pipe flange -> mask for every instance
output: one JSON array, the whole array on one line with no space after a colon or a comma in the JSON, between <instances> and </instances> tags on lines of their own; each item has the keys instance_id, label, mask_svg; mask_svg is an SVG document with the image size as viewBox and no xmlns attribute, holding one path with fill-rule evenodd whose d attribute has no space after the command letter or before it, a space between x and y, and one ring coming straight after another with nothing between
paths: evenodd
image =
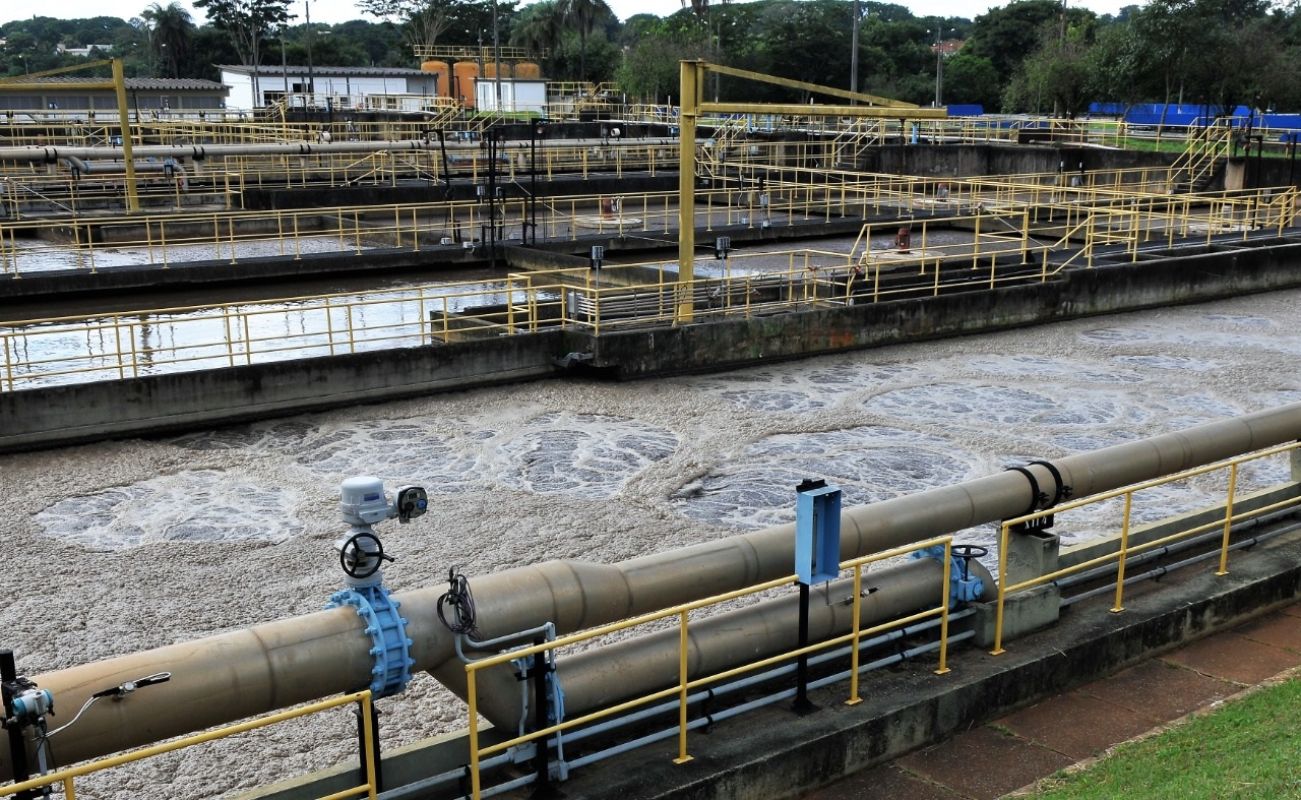
<instances>
[{"instance_id":1,"label":"pipe flange","mask_svg":"<svg viewBox=\"0 0 1301 800\"><path fill-rule=\"evenodd\" d=\"M376 698L397 694L404 690L410 679L414 661L410 656L410 649L414 642L406 635L407 620L399 615L400 601L391 598L389 591L382 586L363 586L339 591L332 596L327 608L346 606L354 607L358 616L365 620L364 632L371 640L372 646L369 652L373 659L372 678L369 688Z\"/></svg>"}]
</instances>

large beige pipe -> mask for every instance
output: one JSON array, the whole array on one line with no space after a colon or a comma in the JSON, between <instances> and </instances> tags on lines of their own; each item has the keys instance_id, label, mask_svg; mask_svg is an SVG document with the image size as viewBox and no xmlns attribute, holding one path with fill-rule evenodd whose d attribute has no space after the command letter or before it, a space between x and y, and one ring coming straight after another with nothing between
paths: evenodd
<instances>
[{"instance_id":1,"label":"large beige pipe","mask_svg":"<svg viewBox=\"0 0 1301 800\"><path fill-rule=\"evenodd\" d=\"M565 711L571 717L673 685L679 674L679 634L676 627L563 657L556 666L565 695ZM795 649L798 645L798 593L789 592L783 596L690 623L688 649L689 676L694 679ZM940 562L929 558L865 572L861 586L869 594L861 599L860 620L862 629L924 609L938 607L944 570ZM810 641L820 641L852 631L852 579L816 586L808 615ZM518 723L521 709L518 682L510 668L479 672L480 713L502 728L513 729ZM460 696L465 695L465 673L460 660L452 659L431 673ZM978 562L971 562L972 573L984 579L985 600L997 595L990 575Z\"/></svg>"},{"instance_id":2,"label":"large beige pipe","mask_svg":"<svg viewBox=\"0 0 1301 800\"><path fill-rule=\"evenodd\" d=\"M173 672L173 680L115 703L102 703L60 736L57 749L63 762L97 756L365 685L369 682L369 641L352 612L337 609L37 676L38 684L52 691L60 709L75 709L94 691L161 670ZM748 586L792 573L793 526L787 525L609 565L564 561L517 568L471 580L484 636L498 636L553 621L561 633ZM1300 403L1070 457L1054 462L1079 497L1301 438ZM848 558L1018 515L1030 507L1030 487L1023 475L1008 472L852 509L842 516L842 556ZM400 594L418 669L437 670L453 657L452 638L435 617L435 603L442 590L437 587ZM1032 467L1041 487L1052 487L1050 472L1042 467Z\"/></svg>"},{"instance_id":3,"label":"large beige pipe","mask_svg":"<svg viewBox=\"0 0 1301 800\"><path fill-rule=\"evenodd\" d=\"M202 159L250 155L294 155L303 156L331 153L370 153L382 151L395 151L436 150L439 146L437 140L398 140L394 141L349 142L302 142L235 145L229 144L155 145L136 146L131 149L135 158L153 158ZM0 161L56 163L61 158L120 160L124 158L122 147L77 147L42 146L0 148Z\"/></svg>"},{"instance_id":4,"label":"large beige pipe","mask_svg":"<svg viewBox=\"0 0 1301 800\"><path fill-rule=\"evenodd\" d=\"M232 156L267 155L308 156L335 153L371 153L383 151L436 151L441 147L437 139L324 142L301 142L242 144L139 145L132 148L134 158L170 158L199 160ZM122 160L124 156L122 147L90 147L33 146L0 148L0 161L54 163L63 158ZM624 148L677 145L676 139L640 139L622 140L606 143L599 139L542 140L537 144L543 149L556 146ZM480 142L449 141L444 146L449 151L483 151ZM531 146L528 140L502 142L503 148L526 150Z\"/></svg>"}]
</instances>

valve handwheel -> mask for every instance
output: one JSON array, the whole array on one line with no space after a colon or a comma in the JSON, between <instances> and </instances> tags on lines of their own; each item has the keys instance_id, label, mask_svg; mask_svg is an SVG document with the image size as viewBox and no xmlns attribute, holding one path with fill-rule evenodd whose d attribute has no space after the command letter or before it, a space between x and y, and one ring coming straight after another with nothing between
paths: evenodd
<instances>
[{"instance_id":1,"label":"valve handwheel","mask_svg":"<svg viewBox=\"0 0 1301 800\"><path fill-rule=\"evenodd\" d=\"M340 549L339 556L341 568L350 578L364 579L369 577L379 570L383 561L393 562L394 558L384 553L382 542L374 533L362 531L351 536ZM367 552L361 548L361 542L364 538L375 542L375 552ZM374 564L368 568L359 566L365 561L374 558ZM349 558L351 552L353 560L350 566Z\"/></svg>"},{"instance_id":2,"label":"valve handwheel","mask_svg":"<svg viewBox=\"0 0 1301 800\"><path fill-rule=\"evenodd\" d=\"M957 544L951 546L951 552L954 557L962 560L963 581L969 578L969 560L973 558L980 558L986 556L989 551L987 547L969 544Z\"/></svg>"}]
</instances>

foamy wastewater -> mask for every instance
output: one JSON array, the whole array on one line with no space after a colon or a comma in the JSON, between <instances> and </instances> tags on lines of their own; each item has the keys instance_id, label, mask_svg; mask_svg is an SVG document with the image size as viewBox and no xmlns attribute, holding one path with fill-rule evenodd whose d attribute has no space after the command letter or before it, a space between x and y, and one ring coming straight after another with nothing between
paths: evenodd
<instances>
[{"instance_id":1,"label":"foamy wastewater","mask_svg":"<svg viewBox=\"0 0 1301 800\"><path fill-rule=\"evenodd\" d=\"M844 506L865 504L928 488L945 485L972 477L982 460L942 437L880 426L866 426L820 433L773 435L748 445L724 464L680 489L670 500L679 512L689 517L742 529L752 529L789 522L794 518L795 486L807 478L821 478L842 488Z\"/></svg>"},{"instance_id":2,"label":"foamy wastewater","mask_svg":"<svg viewBox=\"0 0 1301 800\"><path fill-rule=\"evenodd\" d=\"M240 476L217 470L198 470L160 476L133 484L63 499L36 514L36 521L46 535L73 542L95 551L117 551L159 542L279 542L299 534L304 528L297 521L296 507L303 498L292 489L253 483Z\"/></svg>"},{"instance_id":3,"label":"foamy wastewater","mask_svg":"<svg viewBox=\"0 0 1301 800\"><path fill-rule=\"evenodd\" d=\"M805 365L781 370L751 370L695 379L693 384L714 394L732 407L746 411L807 413L826 409L842 397L854 392L865 391L918 374L917 368L906 365L886 365L841 363L814 367Z\"/></svg>"},{"instance_id":4,"label":"foamy wastewater","mask_svg":"<svg viewBox=\"0 0 1301 800\"><path fill-rule=\"evenodd\" d=\"M1301 354L1301 333L1280 327L1276 321L1260 317L1212 314L1199 315L1204 325L1173 326L1155 323L1144 323L1089 329L1076 334L1080 341L1109 348L1128 348L1140 350L1179 348L1201 353L1207 350L1224 350L1237 352L1270 351L1292 355Z\"/></svg>"},{"instance_id":5,"label":"foamy wastewater","mask_svg":"<svg viewBox=\"0 0 1301 800\"><path fill-rule=\"evenodd\" d=\"M884 392L865 401L864 406L867 410L895 419L913 422L984 427L991 425L1019 426L1023 429L1063 426L1142 425L1151 420L1151 411L1131 403L1133 395L1129 393L1071 387L1067 392L1059 385L1053 389L1035 390L984 383L945 382L914 386Z\"/></svg>"},{"instance_id":6,"label":"foamy wastewater","mask_svg":"<svg viewBox=\"0 0 1301 800\"><path fill-rule=\"evenodd\" d=\"M182 437L172 441L191 450L226 449L292 453L294 464L336 480L363 471L391 482L418 482L432 493L449 494L503 487L541 494L561 494L589 498L611 498L645 468L672 455L679 444L678 436L666 428L619 416L558 411L537 414L518 422L498 421L494 429L464 416L431 415L394 420L367 420L322 428L302 423L260 426Z\"/></svg>"}]
</instances>

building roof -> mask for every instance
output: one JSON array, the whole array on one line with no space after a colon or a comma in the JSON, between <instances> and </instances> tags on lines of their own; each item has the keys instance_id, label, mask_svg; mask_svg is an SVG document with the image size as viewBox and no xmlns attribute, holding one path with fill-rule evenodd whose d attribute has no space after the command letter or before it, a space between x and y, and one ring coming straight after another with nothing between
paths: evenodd
<instances>
[{"instance_id":1,"label":"building roof","mask_svg":"<svg viewBox=\"0 0 1301 800\"><path fill-rule=\"evenodd\" d=\"M133 78L124 78L125 89L132 91L184 91L225 92L230 88L221 83L200 79ZM91 78L63 75L61 76L35 77L23 80L22 83L33 83L50 84L50 89L58 89L60 84L74 84L81 81L92 80L107 80L103 77ZM5 84L0 81L0 90L5 89ZM74 90L76 86L70 86L69 90Z\"/></svg>"},{"instance_id":2,"label":"building roof","mask_svg":"<svg viewBox=\"0 0 1301 800\"><path fill-rule=\"evenodd\" d=\"M416 69L384 67L367 67L321 66L311 67L312 74L322 77L332 76L337 77L413 77L417 76L432 77L433 73L424 72ZM299 76L307 76L309 71L308 67L300 65L289 65L282 70L281 65L216 65L220 70L241 74L251 74L255 71L260 76L280 76L285 74Z\"/></svg>"}]
</instances>

